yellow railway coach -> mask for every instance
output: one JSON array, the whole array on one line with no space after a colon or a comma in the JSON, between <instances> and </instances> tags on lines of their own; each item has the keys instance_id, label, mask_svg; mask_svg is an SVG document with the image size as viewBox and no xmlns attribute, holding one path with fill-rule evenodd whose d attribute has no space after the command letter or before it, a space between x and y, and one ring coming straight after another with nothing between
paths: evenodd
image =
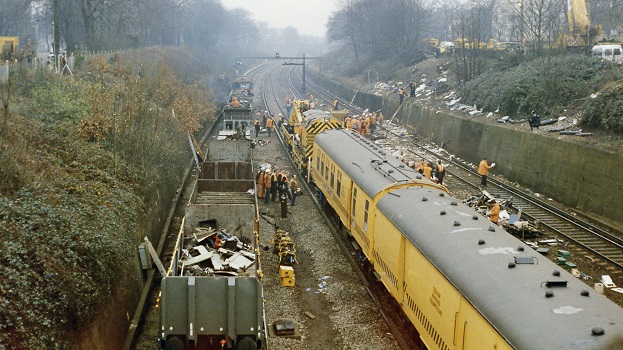
<instances>
[{"instance_id":1,"label":"yellow railway coach","mask_svg":"<svg viewBox=\"0 0 623 350\"><path fill-rule=\"evenodd\" d=\"M324 132L315 137L311 175L347 230L361 248L361 252L371 265L390 295L394 298L418 333L423 349L482 350L620 349L623 332L623 309L592 289L558 266L447 193L445 188L426 179L363 137L351 131L338 129Z\"/></svg>"}]
</instances>

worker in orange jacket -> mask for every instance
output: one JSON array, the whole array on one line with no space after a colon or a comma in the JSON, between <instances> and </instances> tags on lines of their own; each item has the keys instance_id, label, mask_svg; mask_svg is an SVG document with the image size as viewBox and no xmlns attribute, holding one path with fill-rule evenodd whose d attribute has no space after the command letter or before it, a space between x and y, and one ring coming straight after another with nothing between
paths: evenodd
<instances>
[{"instance_id":1,"label":"worker in orange jacket","mask_svg":"<svg viewBox=\"0 0 623 350\"><path fill-rule=\"evenodd\" d=\"M258 190L257 197L261 199L264 199L265 197L265 171L263 170L261 170L259 175L257 178L257 184Z\"/></svg>"},{"instance_id":2,"label":"worker in orange jacket","mask_svg":"<svg viewBox=\"0 0 623 350\"><path fill-rule=\"evenodd\" d=\"M274 125L275 119L274 121L274 116L271 115L267 120L266 122L266 126L268 137L271 137L271 134L274 129Z\"/></svg>"},{"instance_id":3,"label":"worker in orange jacket","mask_svg":"<svg viewBox=\"0 0 623 350\"><path fill-rule=\"evenodd\" d=\"M374 133L376 130L377 115L376 112L373 112L370 118L370 128L372 133Z\"/></svg>"},{"instance_id":4,"label":"worker in orange jacket","mask_svg":"<svg viewBox=\"0 0 623 350\"><path fill-rule=\"evenodd\" d=\"M442 163L441 160L438 160L438 162L436 170L436 176L440 185L443 185L443 179L445 175L445 167Z\"/></svg>"},{"instance_id":5,"label":"worker in orange jacket","mask_svg":"<svg viewBox=\"0 0 623 350\"><path fill-rule=\"evenodd\" d=\"M493 168L496 164L494 163L490 165L488 163L487 157L484 157L482 161L480 163L478 169L478 174L481 175L481 186L486 187L487 183L487 177L489 169Z\"/></svg>"},{"instance_id":6,"label":"worker in orange jacket","mask_svg":"<svg viewBox=\"0 0 623 350\"><path fill-rule=\"evenodd\" d=\"M269 203L271 196L270 194L272 190L271 188L272 184L272 179L271 170L269 169L265 171L264 178L264 182L263 180L265 190L264 195L265 199L265 203Z\"/></svg>"},{"instance_id":7,"label":"worker in orange jacket","mask_svg":"<svg viewBox=\"0 0 623 350\"><path fill-rule=\"evenodd\" d=\"M423 167L423 171L424 175L427 179L431 179L432 173L432 168L428 162L426 162Z\"/></svg>"},{"instance_id":8,"label":"worker in orange jacket","mask_svg":"<svg viewBox=\"0 0 623 350\"><path fill-rule=\"evenodd\" d=\"M500 212L501 210L499 201L495 200L492 199L493 203L489 217L491 222L495 223L496 225L498 224Z\"/></svg>"}]
</instances>

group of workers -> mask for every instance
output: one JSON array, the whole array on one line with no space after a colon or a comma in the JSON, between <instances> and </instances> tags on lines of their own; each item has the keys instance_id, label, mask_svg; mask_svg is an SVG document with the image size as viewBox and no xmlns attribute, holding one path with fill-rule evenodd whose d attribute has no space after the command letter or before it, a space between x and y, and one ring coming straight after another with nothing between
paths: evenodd
<instances>
[{"instance_id":1,"label":"group of workers","mask_svg":"<svg viewBox=\"0 0 623 350\"><path fill-rule=\"evenodd\" d=\"M412 160L407 162L407 165L426 177L428 179L432 180L441 185L443 185L443 180L445 176L446 171L445 166L439 159L434 166L433 163L423 159L418 162Z\"/></svg>"},{"instance_id":2,"label":"group of workers","mask_svg":"<svg viewBox=\"0 0 623 350\"><path fill-rule=\"evenodd\" d=\"M371 113L364 113L363 116L347 116L344 118L343 125L344 129L353 130L357 132L361 135L368 135L375 132L377 124L381 126L384 119L382 112L377 113L373 112Z\"/></svg>"},{"instance_id":3,"label":"group of workers","mask_svg":"<svg viewBox=\"0 0 623 350\"><path fill-rule=\"evenodd\" d=\"M262 121L260 121L259 116L262 113L258 110L256 119L253 124L255 129L255 137L257 138L259 137L259 133L262 127L267 130L268 137L271 137L273 131L276 123L274 115L267 116L269 115L266 111L262 116ZM283 116L279 113L279 126L283 121Z\"/></svg>"},{"instance_id":4,"label":"group of workers","mask_svg":"<svg viewBox=\"0 0 623 350\"><path fill-rule=\"evenodd\" d=\"M257 172L256 179L258 190L257 197L260 199L264 199L265 203L277 202L279 198L290 197L290 206L295 206L296 198L299 189L295 174L288 181L288 176L286 172L282 171L274 171L270 168L264 168L260 167Z\"/></svg>"},{"instance_id":5,"label":"group of workers","mask_svg":"<svg viewBox=\"0 0 623 350\"><path fill-rule=\"evenodd\" d=\"M441 160L438 160L436 165L424 159L417 162L413 160L407 162L407 165L426 177L442 185L446 170L444 164L442 164ZM486 188L488 171L495 166L495 163L489 164L486 156L479 164L478 173L481 177L481 186ZM501 208L499 200L494 198L487 202L491 207L489 217L490 221L497 225L500 217Z\"/></svg>"},{"instance_id":6,"label":"group of workers","mask_svg":"<svg viewBox=\"0 0 623 350\"><path fill-rule=\"evenodd\" d=\"M286 196L290 198L290 205L294 206L298 187L295 174L289 181L286 172L273 172L269 169L259 169L257 174L258 198L265 199L266 203L277 201L279 197ZM384 117L381 111L369 113L365 113L361 116L346 116L343 121L343 128L357 132L361 135L368 135L375 132L377 124L382 125ZM406 162L409 166L428 178L442 185L446 171L445 166L439 159L436 164L423 159L418 162L412 161ZM276 124L274 116L269 116L265 111L261 123L258 117L254 122L257 138L262 124L267 130L269 138ZM485 156L479 164L478 173L481 177L481 186L486 188L488 171L495 166L495 162L490 166ZM491 209L489 217L492 222L498 224L501 208L498 200L493 199L489 202ZM286 110L290 113L292 106L291 98L286 98ZM335 100L333 105L334 109L339 109L339 101ZM279 113L279 126L284 122L284 117ZM413 96L415 84L410 84L411 94ZM404 89L401 89L401 101L404 96ZM312 102L314 96L310 95L310 99Z\"/></svg>"},{"instance_id":7,"label":"group of workers","mask_svg":"<svg viewBox=\"0 0 623 350\"><path fill-rule=\"evenodd\" d=\"M491 168L495 167L495 162L489 165L487 157L484 157L479 164L478 173L481 177L481 187L487 187L487 179L488 173ZM501 210L500 205L500 201L493 198L488 202L491 206L489 217L491 222L498 224Z\"/></svg>"}]
</instances>

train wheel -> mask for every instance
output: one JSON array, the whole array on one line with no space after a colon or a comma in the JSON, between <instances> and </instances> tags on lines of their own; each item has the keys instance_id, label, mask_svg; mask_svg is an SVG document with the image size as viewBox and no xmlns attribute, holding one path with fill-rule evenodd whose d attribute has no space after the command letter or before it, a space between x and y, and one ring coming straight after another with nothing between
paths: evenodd
<instances>
[{"instance_id":1,"label":"train wheel","mask_svg":"<svg viewBox=\"0 0 623 350\"><path fill-rule=\"evenodd\" d=\"M185 350L185 346L183 341L180 338L176 337L172 337L166 340L164 347L164 350Z\"/></svg>"},{"instance_id":2,"label":"train wheel","mask_svg":"<svg viewBox=\"0 0 623 350\"><path fill-rule=\"evenodd\" d=\"M249 337L244 337L246 338L243 338L239 341L238 342L236 346L236 350L257 350L257 346L256 341Z\"/></svg>"}]
</instances>

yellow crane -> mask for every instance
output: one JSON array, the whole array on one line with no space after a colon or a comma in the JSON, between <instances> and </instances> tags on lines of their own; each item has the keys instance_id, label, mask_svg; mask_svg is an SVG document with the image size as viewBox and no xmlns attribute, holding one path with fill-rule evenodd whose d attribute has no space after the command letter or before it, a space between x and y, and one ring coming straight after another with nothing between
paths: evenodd
<instances>
[{"instance_id":1,"label":"yellow crane","mask_svg":"<svg viewBox=\"0 0 623 350\"><path fill-rule=\"evenodd\" d=\"M602 39L602 29L601 25L591 25L589 9L587 0L567 0L567 10L568 32L561 37L562 43L569 47L585 47Z\"/></svg>"}]
</instances>

